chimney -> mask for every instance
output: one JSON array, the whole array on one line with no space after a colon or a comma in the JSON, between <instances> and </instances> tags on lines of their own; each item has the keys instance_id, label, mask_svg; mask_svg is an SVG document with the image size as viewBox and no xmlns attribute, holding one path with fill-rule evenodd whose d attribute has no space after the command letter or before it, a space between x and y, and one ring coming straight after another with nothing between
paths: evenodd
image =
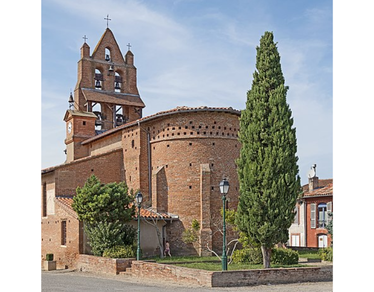
<instances>
[{"instance_id":1,"label":"chimney","mask_svg":"<svg viewBox=\"0 0 374 292\"><path fill-rule=\"evenodd\" d=\"M315 177L309 178L309 192L310 192L319 187L319 180L317 176L313 176Z\"/></svg>"},{"instance_id":2,"label":"chimney","mask_svg":"<svg viewBox=\"0 0 374 292\"><path fill-rule=\"evenodd\" d=\"M319 187L319 180L317 176L316 175L316 164L313 164L312 167L308 173L309 188L309 192L310 192Z\"/></svg>"}]
</instances>

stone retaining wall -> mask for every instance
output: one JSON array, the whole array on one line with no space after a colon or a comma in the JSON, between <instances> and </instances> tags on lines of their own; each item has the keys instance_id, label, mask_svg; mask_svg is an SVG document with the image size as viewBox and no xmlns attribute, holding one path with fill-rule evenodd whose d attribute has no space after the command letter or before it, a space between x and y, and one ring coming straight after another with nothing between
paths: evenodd
<instances>
[{"instance_id":1,"label":"stone retaining wall","mask_svg":"<svg viewBox=\"0 0 374 292\"><path fill-rule=\"evenodd\" d=\"M131 262L136 258L129 258L127 259L123 258L115 259L103 257L93 256L92 255L78 254L76 260L76 262L78 271L109 274L119 274L119 272L124 272L127 268L131 267Z\"/></svg>"},{"instance_id":2,"label":"stone retaining wall","mask_svg":"<svg viewBox=\"0 0 374 292\"><path fill-rule=\"evenodd\" d=\"M249 286L254 285L292 283L305 282L332 281L333 275L333 271L332 266L292 268L279 268L235 271L228 271L216 272L194 269L162 264L139 261L133 261L131 269L132 275L143 278L172 280L187 284L197 284L202 286L211 287Z\"/></svg>"}]
</instances>

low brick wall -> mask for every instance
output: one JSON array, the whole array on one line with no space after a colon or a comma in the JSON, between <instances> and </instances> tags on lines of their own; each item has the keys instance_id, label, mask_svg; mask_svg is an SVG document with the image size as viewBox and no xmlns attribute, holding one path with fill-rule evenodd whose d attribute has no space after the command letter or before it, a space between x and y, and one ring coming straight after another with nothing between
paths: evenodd
<instances>
[{"instance_id":1,"label":"low brick wall","mask_svg":"<svg viewBox=\"0 0 374 292\"><path fill-rule=\"evenodd\" d=\"M332 266L325 266L323 267L281 268L236 271L218 272L214 272L212 276L212 287L223 287L246 286L254 285L275 284L293 283L302 282L309 282L332 281L333 277Z\"/></svg>"},{"instance_id":2,"label":"low brick wall","mask_svg":"<svg viewBox=\"0 0 374 292\"><path fill-rule=\"evenodd\" d=\"M162 279L176 281L179 283L190 284L196 284L208 287L212 287L212 276L213 272L203 270L187 268L171 265L161 264L149 262L139 261L133 261L131 268L132 275L138 277L152 279Z\"/></svg>"},{"instance_id":3,"label":"low brick wall","mask_svg":"<svg viewBox=\"0 0 374 292\"><path fill-rule=\"evenodd\" d=\"M110 274L117 274L120 272L126 271L126 268L131 267L131 262L136 258L122 259L115 259L95 256L82 254L78 254L76 260L77 268L79 271L99 273Z\"/></svg>"},{"instance_id":4,"label":"low brick wall","mask_svg":"<svg viewBox=\"0 0 374 292\"><path fill-rule=\"evenodd\" d=\"M332 266L292 268L278 268L266 269L250 270L232 271L216 272L187 268L171 265L152 263L140 261L133 261L131 271L133 276L151 279L161 279L178 281L178 283L193 284L209 287L222 287L245 286L268 284L278 284L287 283L308 282L332 281L333 275L333 271Z\"/></svg>"}]
</instances>

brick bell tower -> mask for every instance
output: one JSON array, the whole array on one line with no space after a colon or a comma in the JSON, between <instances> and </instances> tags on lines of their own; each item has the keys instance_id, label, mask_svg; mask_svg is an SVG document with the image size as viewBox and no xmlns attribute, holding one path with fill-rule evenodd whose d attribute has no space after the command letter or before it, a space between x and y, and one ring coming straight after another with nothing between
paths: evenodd
<instances>
[{"instance_id":1,"label":"brick bell tower","mask_svg":"<svg viewBox=\"0 0 374 292\"><path fill-rule=\"evenodd\" d=\"M69 109L66 113L64 119L66 123L66 137L65 141L67 158L66 163L88 155L88 150L80 144L82 141L121 125L138 119L142 117L142 110L145 106L139 94L137 86L136 68L134 65L134 56L130 49L130 44L128 44L128 50L124 58L111 30L107 28L93 51L92 55L90 55L90 48L86 41L86 35L84 38L84 43L81 48L81 58L78 62L78 77L74 92L74 97L71 92L69 99Z\"/></svg>"}]
</instances>

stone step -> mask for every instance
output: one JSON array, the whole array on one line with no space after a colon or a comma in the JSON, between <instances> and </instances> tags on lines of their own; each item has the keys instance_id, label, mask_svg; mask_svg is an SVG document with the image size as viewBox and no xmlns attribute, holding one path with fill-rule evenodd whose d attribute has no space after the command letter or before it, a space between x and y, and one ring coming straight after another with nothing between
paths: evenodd
<instances>
[{"instance_id":1,"label":"stone step","mask_svg":"<svg viewBox=\"0 0 374 292\"><path fill-rule=\"evenodd\" d=\"M126 270L124 271L119 272L118 275L130 275L131 277L132 273L131 268L126 268Z\"/></svg>"}]
</instances>

